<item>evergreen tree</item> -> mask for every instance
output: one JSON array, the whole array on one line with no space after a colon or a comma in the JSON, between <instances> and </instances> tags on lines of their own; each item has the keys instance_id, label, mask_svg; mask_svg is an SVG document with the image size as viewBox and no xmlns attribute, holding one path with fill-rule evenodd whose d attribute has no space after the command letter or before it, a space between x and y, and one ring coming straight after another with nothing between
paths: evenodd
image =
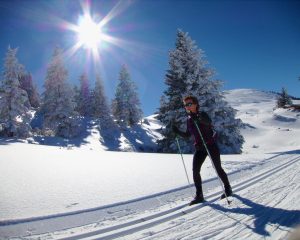
<instances>
[{"instance_id":1,"label":"evergreen tree","mask_svg":"<svg viewBox=\"0 0 300 240\"><path fill-rule=\"evenodd\" d=\"M19 76L19 79L21 88L27 92L29 100L30 105L34 108L38 108L40 105L40 98L36 85L33 84L33 82L32 77L30 73L24 73Z\"/></svg>"},{"instance_id":2,"label":"evergreen tree","mask_svg":"<svg viewBox=\"0 0 300 240\"><path fill-rule=\"evenodd\" d=\"M194 41L184 32L178 29L176 43L176 48L169 53L169 68L165 77L165 82L168 87L164 94L164 99L160 106L157 118L163 123L164 127L161 131L164 138L158 142L161 151L166 152L176 152L177 150L175 143L174 135L171 130L171 125L174 124L178 126L183 130L186 125L186 114L182 102L183 97L189 95L194 95L199 99L200 111L205 111L211 118L219 135L218 142L220 148L223 153L240 153L244 140L239 130L242 125L241 120L235 119L236 111L227 104L220 90L221 82L213 80L214 71L207 66L207 61L205 60L203 51L197 47ZM180 139L182 147L184 152L191 152L191 140Z\"/></svg>"},{"instance_id":3,"label":"evergreen tree","mask_svg":"<svg viewBox=\"0 0 300 240\"><path fill-rule=\"evenodd\" d=\"M96 75L95 87L93 93L92 110L93 116L97 118L99 121L99 126L101 130L105 128L112 128L114 125L114 123L109 106L105 93L103 83L101 78L100 75Z\"/></svg>"},{"instance_id":4,"label":"evergreen tree","mask_svg":"<svg viewBox=\"0 0 300 240\"><path fill-rule=\"evenodd\" d=\"M74 109L75 107L73 91L67 81L68 73L64 66L63 61L63 57L61 48L56 48L52 57L51 63L49 65L47 70L47 74L45 82L45 91L43 95L43 103L42 110L44 114L44 130L50 130L54 135L64 137L75 137L79 132L78 123L78 113Z\"/></svg>"},{"instance_id":5,"label":"evergreen tree","mask_svg":"<svg viewBox=\"0 0 300 240\"><path fill-rule=\"evenodd\" d=\"M85 73L80 76L80 83L79 100L77 108L78 108L78 112L79 112L81 116L90 116L91 99L89 85L88 79Z\"/></svg>"},{"instance_id":6,"label":"evergreen tree","mask_svg":"<svg viewBox=\"0 0 300 240\"><path fill-rule=\"evenodd\" d=\"M287 91L286 88L283 87L281 93L277 99L277 107L280 108L281 108L287 105L291 105L292 103L291 97L289 96Z\"/></svg>"},{"instance_id":7,"label":"evergreen tree","mask_svg":"<svg viewBox=\"0 0 300 240\"><path fill-rule=\"evenodd\" d=\"M225 100L224 96L220 89L221 85L220 81L215 81L208 79L201 79L205 81L199 81L202 85L195 91L191 91L193 95L198 96L200 108L200 111L204 111L208 113L208 114L212 120L214 127L218 135L218 145L222 153L241 153L242 146L244 142L244 139L239 130L244 126L241 120L236 118L236 110L229 106L229 105Z\"/></svg>"},{"instance_id":8,"label":"evergreen tree","mask_svg":"<svg viewBox=\"0 0 300 240\"><path fill-rule=\"evenodd\" d=\"M183 31L177 30L176 48L169 53L169 68L165 76L165 83L167 87L161 100L160 106L157 118L162 122L165 127L160 131L164 137L163 139L158 141L160 151L167 152L177 152L177 147L175 143L175 136L171 130L171 125L174 124L184 129L186 122L186 114L184 110L182 101L183 97L187 95L188 81L189 78L197 79L199 70L198 62L199 56L199 51L192 40ZM184 152L191 152L191 140L179 139Z\"/></svg>"},{"instance_id":9,"label":"evergreen tree","mask_svg":"<svg viewBox=\"0 0 300 240\"><path fill-rule=\"evenodd\" d=\"M0 95L0 126L1 124L0 133L1 135L11 137L27 137L30 135L31 127L30 128L31 115L29 111L30 110L30 106L27 93L20 87L19 77L22 71L22 66L18 62L16 55L17 53L17 49L11 49L9 46L8 49L5 60L3 78L1 86Z\"/></svg>"},{"instance_id":10,"label":"evergreen tree","mask_svg":"<svg viewBox=\"0 0 300 240\"><path fill-rule=\"evenodd\" d=\"M115 97L112 102L112 111L114 116L118 123L121 127L132 126L138 123L142 116L142 111L140 107L140 101L138 97L137 91L137 87L131 79L128 71L125 65L123 65L120 72L119 77L119 82L116 89Z\"/></svg>"},{"instance_id":11,"label":"evergreen tree","mask_svg":"<svg viewBox=\"0 0 300 240\"><path fill-rule=\"evenodd\" d=\"M73 93L75 105L75 111L78 112L79 112L79 108L80 96L80 91L78 86L76 85L74 85L73 88Z\"/></svg>"}]
</instances>

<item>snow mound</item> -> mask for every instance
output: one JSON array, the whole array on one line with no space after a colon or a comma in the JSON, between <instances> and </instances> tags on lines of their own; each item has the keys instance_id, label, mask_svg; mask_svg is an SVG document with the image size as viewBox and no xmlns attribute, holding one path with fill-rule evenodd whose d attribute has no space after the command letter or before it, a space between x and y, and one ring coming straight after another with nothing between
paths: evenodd
<instances>
[{"instance_id":1,"label":"snow mound","mask_svg":"<svg viewBox=\"0 0 300 240\"><path fill-rule=\"evenodd\" d=\"M294 122L298 120L296 118L292 118L280 115L274 114L274 119L278 121L289 122Z\"/></svg>"},{"instance_id":2,"label":"snow mound","mask_svg":"<svg viewBox=\"0 0 300 240\"><path fill-rule=\"evenodd\" d=\"M237 89L235 90L225 91L224 95L229 104L237 110L237 117L243 121L245 128L241 130L245 140L243 148L243 153L272 152L281 149L288 149L292 150L300 146L299 136L300 134L300 127L299 120L300 116L299 112L293 111L289 109L276 109L277 94L269 92L265 92L253 89ZM282 139L285 139L284 144Z\"/></svg>"},{"instance_id":3,"label":"snow mound","mask_svg":"<svg viewBox=\"0 0 300 240\"><path fill-rule=\"evenodd\" d=\"M293 111L289 109L283 109L282 108L274 110L274 119L279 121L286 122L295 122L300 120L300 114L297 112Z\"/></svg>"}]
</instances>

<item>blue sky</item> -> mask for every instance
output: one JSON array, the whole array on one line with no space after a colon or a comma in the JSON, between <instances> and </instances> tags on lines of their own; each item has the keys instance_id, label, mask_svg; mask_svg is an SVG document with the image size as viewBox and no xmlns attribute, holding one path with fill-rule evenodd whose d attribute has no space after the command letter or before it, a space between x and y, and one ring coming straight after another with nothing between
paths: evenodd
<instances>
[{"instance_id":1,"label":"blue sky","mask_svg":"<svg viewBox=\"0 0 300 240\"><path fill-rule=\"evenodd\" d=\"M168 65L168 52L174 48L177 28L187 32L196 43L205 53L210 66L216 70L216 78L224 81L223 89L250 88L265 90L280 91L282 87L286 87L289 93L294 96L300 97L300 39L300 1L229 1L155 0L133 1L97 1L88 1L93 19L98 22L111 12L113 16L104 27L105 34L121 40L119 45L104 42L99 49L100 60L95 62L85 48L81 48L65 62L69 73L69 82L79 84L79 75L86 71L90 76L91 86L94 84L94 71L100 71L105 84L106 93L109 98L113 98L121 65L127 64L133 81L137 83L143 110L145 115L151 115L159 106L159 100L166 87L164 83L164 78ZM79 16L83 14L81 1L71 0L28 0L24 1L0 0L0 56L2 60L1 69L8 45L14 48L19 47L18 55L19 60L33 76L34 80L42 93L46 74L47 65L51 57L54 47L58 45L66 50L75 45L77 40L75 32L65 27L64 22L77 24Z\"/></svg>"}]
</instances>

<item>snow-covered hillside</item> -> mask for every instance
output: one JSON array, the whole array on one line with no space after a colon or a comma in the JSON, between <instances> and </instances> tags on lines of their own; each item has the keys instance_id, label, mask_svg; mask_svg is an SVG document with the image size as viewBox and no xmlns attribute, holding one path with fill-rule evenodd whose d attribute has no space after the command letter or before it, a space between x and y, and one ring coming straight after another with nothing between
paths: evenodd
<instances>
[{"instance_id":1,"label":"snow-covered hillside","mask_svg":"<svg viewBox=\"0 0 300 240\"><path fill-rule=\"evenodd\" d=\"M237 117L242 119L246 126L242 131L245 141L243 148L243 153L254 153L259 152L264 153L273 152L288 151L288 150L292 151L299 147L300 125L300 112L295 112L288 109L275 109L277 94L250 89L238 89L225 92L226 99L232 107L238 110Z\"/></svg>"},{"instance_id":2,"label":"snow-covered hillside","mask_svg":"<svg viewBox=\"0 0 300 240\"><path fill-rule=\"evenodd\" d=\"M279 109L273 110L276 100L274 94L248 89L240 89L226 92L226 97L233 107L238 110L237 116L243 120L245 127L242 131L246 141L242 155L222 155L223 166L229 176L234 193L229 206L225 200L217 200L222 190L208 158L201 169L204 185L204 193L207 203L190 207L186 206L195 193L192 185L188 185L181 159L180 154L167 154L106 151L116 149L125 150L155 147L155 139L160 137L156 131L160 126L153 116L146 118L143 125L131 131L112 133L111 139L102 139L95 125L90 123L84 136L80 139L64 142L60 139L46 138L42 139L36 138L24 142L11 139L0 139L0 239L166 239L286 239L300 222L300 141L299 137L300 117L299 112ZM192 155L183 155L190 181L192 180ZM117 146L110 143L118 136Z\"/></svg>"},{"instance_id":3,"label":"snow-covered hillside","mask_svg":"<svg viewBox=\"0 0 300 240\"><path fill-rule=\"evenodd\" d=\"M225 97L232 107L237 110L237 117L241 119L245 123L245 128L241 130L246 142L243 147L243 153L260 152L266 152L276 150L283 150L292 149L297 145L300 125L299 120L300 113L285 109L275 109L277 95L273 93L250 89L236 89L238 90L225 91ZM74 139L66 140L61 138L47 137L35 137L26 140L27 142L45 145L72 148L88 148L114 151L145 152L156 152L157 148L156 141L162 137L158 131L161 127L160 123L156 118L154 114L143 119L142 123L132 128L111 131L106 137L102 137L99 133L96 122L86 119L83 125L84 133L79 137ZM39 118L36 118L32 127L40 127L41 123ZM282 146L281 137L288 137L289 141ZM262 134L263 138L256 138Z\"/></svg>"}]
</instances>

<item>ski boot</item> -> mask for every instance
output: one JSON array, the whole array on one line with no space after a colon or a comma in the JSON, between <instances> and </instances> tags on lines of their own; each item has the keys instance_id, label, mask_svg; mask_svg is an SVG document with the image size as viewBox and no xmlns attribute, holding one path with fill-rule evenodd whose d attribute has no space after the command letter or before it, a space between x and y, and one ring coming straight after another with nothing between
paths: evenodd
<instances>
[{"instance_id":1,"label":"ski boot","mask_svg":"<svg viewBox=\"0 0 300 240\"><path fill-rule=\"evenodd\" d=\"M226 196L228 197L232 195L232 191L231 187L227 187L226 189L225 187L225 193L223 193L220 197L220 199L222 199L226 198ZM226 192L226 195L225 194Z\"/></svg>"},{"instance_id":2,"label":"ski boot","mask_svg":"<svg viewBox=\"0 0 300 240\"><path fill-rule=\"evenodd\" d=\"M201 203L205 202L205 201L203 196L195 196L195 198L189 203L189 207L190 206Z\"/></svg>"}]
</instances>

